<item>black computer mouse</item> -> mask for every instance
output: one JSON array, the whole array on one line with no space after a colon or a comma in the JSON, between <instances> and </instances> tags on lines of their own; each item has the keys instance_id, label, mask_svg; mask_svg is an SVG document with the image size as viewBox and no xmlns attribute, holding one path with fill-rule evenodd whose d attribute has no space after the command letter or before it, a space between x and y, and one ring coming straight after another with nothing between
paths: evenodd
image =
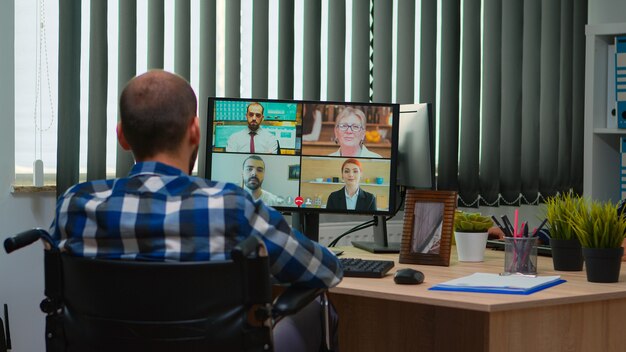
<instances>
[{"instance_id":1,"label":"black computer mouse","mask_svg":"<svg viewBox=\"0 0 626 352\"><path fill-rule=\"evenodd\" d=\"M420 271L409 268L404 268L396 271L394 275L394 282L397 284L420 284L424 281L425 275Z\"/></svg>"}]
</instances>

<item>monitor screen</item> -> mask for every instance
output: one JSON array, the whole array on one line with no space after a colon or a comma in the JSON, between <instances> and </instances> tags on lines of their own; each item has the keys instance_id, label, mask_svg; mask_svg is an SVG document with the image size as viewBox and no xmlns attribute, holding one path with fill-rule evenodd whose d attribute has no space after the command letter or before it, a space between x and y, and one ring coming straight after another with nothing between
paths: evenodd
<instances>
[{"instance_id":1,"label":"monitor screen","mask_svg":"<svg viewBox=\"0 0 626 352\"><path fill-rule=\"evenodd\" d=\"M279 210L288 212L302 210L309 212L346 213L379 215L390 214L395 210L391 205L395 203L398 122L400 111L399 104L358 103L226 98L209 98L207 125L206 177L213 180L234 183L249 192L252 196Z\"/></svg>"}]
</instances>

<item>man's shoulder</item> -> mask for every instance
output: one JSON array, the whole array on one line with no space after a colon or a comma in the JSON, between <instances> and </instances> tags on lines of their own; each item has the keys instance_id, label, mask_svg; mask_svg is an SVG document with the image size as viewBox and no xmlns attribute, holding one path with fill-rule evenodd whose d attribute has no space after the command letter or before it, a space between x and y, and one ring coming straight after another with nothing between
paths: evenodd
<instances>
[{"instance_id":1,"label":"man's shoulder","mask_svg":"<svg viewBox=\"0 0 626 352\"><path fill-rule=\"evenodd\" d=\"M245 128L231 134L230 138L232 138L238 136L248 136L249 134L249 132L247 128Z\"/></svg>"},{"instance_id":2,"label":"man's shoulder","mask_svg":"<svg viewBox=\"0 0 626 352\"><path fill-rule=\"evenodd\" d=\"M88 181L76 184L70 187L65 193L65 195L74 194L93 194L103 192L110 191L115 183L121 179L104 179L98 180Z\"/></svg>"},{"instance_id":3,"label":"man's shoulder","mask_svg":"<svg viewBox=\"0 0 626 352\"><path fill-rule=\"evenodd\" d=\"M247 135L247 131L245 129L232 133L228 138L228 142L231 143L234 141L236 141L238 139L242 139L243 137L241 136Z\"/></svg>"},{"instance_id":4,"label":"man's shoulder","mask_svg":"<svg viewBox=\"0 0 626 352\"><path fill-rule=\"evenodd\" d=\"M276 139L276 137L273 133L269 132L266 128L260 127L259 127L256 132L257 134L258 135L270 137Z\"/></svg>"},{"instance_id":5,"label":"man's shoulder","mask_svg":"<svg viewBox=\"0 0 626 352\"><path fill-rule=\"evenodd\" d=\"M278 200L278 196L264 189L262 191L262 198L265 200L270 200L274 202L277 202Z\"/></svg>"},{"instance_id":6,"label":"man's shoulder","mask_svg":"<svg viewBox=\"0 0 626 352\"><path fill-rule=\"evenodd\" d=\"M369 199L375 197L373 193L367 191L362 188L360 188L359 191L359 195L364 198Z\"/></svg>"},{"instance_id":7,"label":"man's shoulder","mask_svg":"<svg viewBox=\"0 0 626 352\"><path fill-rule=\"evenodd\" d=\"M341 197L345 194L344 188L342 187L341 189L333 191L330 193L328 199L331 200L331 199L334 200Z\"/></svg>"},{"instance_id":8,"label":"man's shoulder","mask_svg":"<svg viewBox=\"0 0 626 352\"><path fill-rule=\"evenodd\" d=\"M108 198L116 194L119 196L134 195L140 197L145 194L145 191L184 198L188 197L223 198L236 198L242 201L247 197L247 193L238 186L232 183L209 180L201 177L184 175L186 176L163 176L163 187L156 189L145 186L146 179L139 177L131 177L92 181L85 182L77 184L69 188L61 198L68 200L101 198L103 199ZM151 179L156 176L145 176Z\"/></svg>"},{"instance_id":9,"label":"man's shoulder","mask_svg":"<svg viewBox=\"0 0 626 352\"><path fill-rule=\"evenodd\" d=\"M360 157L373 157L380 158L383 157L379 154L371 151L364 145L363 144L362 149L360 155Z\"/></svg>"}]
</instances>

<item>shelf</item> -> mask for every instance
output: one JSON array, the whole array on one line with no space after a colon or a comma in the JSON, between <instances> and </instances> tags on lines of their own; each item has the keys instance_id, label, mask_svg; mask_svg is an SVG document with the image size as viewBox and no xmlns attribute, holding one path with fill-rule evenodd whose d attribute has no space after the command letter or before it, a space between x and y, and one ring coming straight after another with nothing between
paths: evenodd
<instances>
[{"instance_id":1,"label":"shelf","mask_svg":"<svg viewBox=\"0 0 626 352\"><path fill-rule=\"evenodd\" d=\"M613 36L622 34L626 34L626 22L624 23L614 23L598 24L586 25L585 32L588 38L590 36L606 35Z\"/></svg>"},{"instance_id":2,"label":"shelf","mask_svg":"<svg viewBox=\"0 0 626 352\"><path fill-rule=\"evenodd\" d=\"M594 200L617 202L620 198L620 137L626 135L626 129L607 128L607 95L616 93L608 91L608 75L609 45L614 44L614 37L626 34L626 22L622 23L596 24L585 26L586 41L584 125L584 148L583 187L584 195Z\"/></svg>"},{"instance_id":3,"label":"shelf","mask_svg":"<svg viewBox=\"0 0 626 352\"><path fill-rule=\"evenodd\" d=\"M603 128L594 128L593 132L594 134L609 135L618 135L618 136L622 135L626 135L626 129Z\"/></svg>"}]
</instances>

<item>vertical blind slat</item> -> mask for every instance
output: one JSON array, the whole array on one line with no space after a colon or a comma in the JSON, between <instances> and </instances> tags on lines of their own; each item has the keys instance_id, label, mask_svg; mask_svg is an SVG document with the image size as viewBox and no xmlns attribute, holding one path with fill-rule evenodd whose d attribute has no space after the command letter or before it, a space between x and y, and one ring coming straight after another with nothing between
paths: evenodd
<instances>
[{"instance_id":1,"label":"vertical blind slat","mask_svg":"<svg viewBox=\"0 0 626 352\"><path fill-rule=\"evenodd\" d=\"M175 3L175 55L174 60L175 68L175 72L184 78L188 81L190 80L190 59L191 55L190 46L190 0L177 0Z\"/></svg>"},{"instance_id":2,"label":"vertical blind slat","mask_svg":"<svg viewBox=\"0 0 626 352\"><path fill-rule=\"evenodd\" d=\"M102 15L107 13L107 1L92 0L90 10L90 38L89 61L89 91L88 120L87 180L102 179L106 178L106 163L107 109L108 55L107 38L107 17Z\"/></svg>"},{"instance_id":3,"label":"vertical blind slat","mask_svg":"<svg viewBox=\"0 0 626 352\"><path fill-rule=\"evenodd\" d=\"M206 126L208 97L214 97L216 94L216 6L216 0L204 0L200 2L200 20L199 47L199 80L198 105L199 117L201 126ZM204 172L206 161L207 140L206 129L202 127L201 132L201 141L199 149L198 166L198 173L200 177L205 177Z\"/></svg>"},{"instance_id":4,"label":"vertical blind slat","mask_svg":"<svg viewBox=\"0 0 626 352\"><path fill-rule=\"evenodd\" d=\"M352 36L351 59L351 100L355 102L368 102L370 85L369 78L369 49L370 35L369 20L370 16L369 9L369 1L353 1L352 14Z\"/></svg>"},{"instance_id":5,"label":"vertical blind slat","mask_svg":"<svg viewBox=\"0 0 626 352\"><path fill-rule=\"evenodd\" d=\"M136 0L119 0L119 27L118 62L118 101L121 93L127 82L136 75L136 53L137 17ZM134 159L132 153L124 150L117 143L116 177L123 177L127 175L134 163Z\"/></svg>"},{"instance_id":6,"label":"vertical blind slat","mask_svg":"<svg viewBox=\"0 0 626 352\"><path fill-rule=\"evenodd\" d=\"M321 76L321 49L320 45L321 35L321 0L308 0L304 2L304 14L306 14L303 19L303 99L320 100Z\"/></svg>"},{"instance_id":7,"label":"vertical blind slat","mask_svg":"<svg viewBox=\"0 0 626 352\"><path fill-rule=\"evenodd\" d=\"M522 43L522 16L523 11L522 2L516 1L503 1L502 10L501 70L502 74L501 125L501 134L507 138L505 144L501 148L502 152L501 159L501 193L506 202L513 202L518 199L521 189L521 150L522 146L521 125L521 115L522 89L521 85L522 47L518 44ZM528 136L529 140L534 137Z\"/></svg>"},{"instance_id":8,"label":"vertical blind slat","mask_svg":"<svg viewBox=\"0 0 626 352\"><path fill-rule=\"evenodd\" d=\"M523 14L523 37L522 84L522 138L525 142L521 151L521 161L524 166L522 170L522 194L527 200L536 199L538 190L539 144L536 139L539 134L540 74L541 12L540 0L525 0ZM529 143L532 137L535 143Z\"/></svg>"},{"instance_id":9,"label":"vertical blind slat","mask_svg":"<svg viewBox=\"0 0 626 352\"><path fill-rule=\"evenodd\" d=\"M560 15L561 19L560 32L560 62L559 67L560 71L559 90L558 147L557 191L562 192L569 188L570 182L572 139L572 74L573 56L572 45L573 35L572 31L573 19L573 4L572 0L564 0L561 2Z\"/></svg>"},{"instance_id":10,"label":"vertical blind slat","mask_svg":"<svg viewBox=\"0 0 626 352\"><path fill-rule=\"evenodd\" d=\"M374 0L374 20L373 59L373 101L378 102L391 102L392 92L391 86L392 72L392 33L393 5L391 1L381 0Z\"/></svg>"},{"instance_id":11,"label":"vertical blind slat","mask_svg":"<svg viewBox=\"0 0 626 352\"><path fill-rule=\"evenodd\" d=\"M294 4L294 0L279 0L279 22L278 55L278 99L293 99L294 89Z\"/></svg>"},{"instance_id":12,"label":"vertical blind slat","mask_svg":"<svg viewBox=\"0 0 626 352\"><path fill-rule=\"evenodd\" d=\"M434 107L437 101L436 81L437 77L437 63L436 59L437 49L437 0L421 0L420 45L420 63L419 102L424 103L429 103L433 104L433 114L435 111Z\"/></svg>"},{"instance_id":13,"label":"vertical blind slat","mask_svg":"<svg viewBox=\"0 0 626 352\"><path fill-rule=\"evenodd\" d=\"M540 107L540 141L539 190L544 197L553 195L557 192L558 147L559 99L560 29L560 1L554 0L552 1L542 1L541 26L541 57L540 80L541 84Z\"/></svg>"},{"instance_id":14,"label":"vertical blind slat","mask_svg":"<svg viewBox=\"0 0 626 352\"><path fill-rule=\"evenodd\" d=\"M585 34L584 29L587 22L587 0L574 0L573 27L573 67L572 114L572 151L571 184L575 192L579 194L583 194L583 151L584 146L583 142L584 116L584 92L585 52Z\"/></svg>"},{"instance_id":15,"label":"vertical blind slat","mask_svg":"<svg viewBox=\"0 0 626 352\"><path fill-rule=\"evenodd\" d=\"M241 5L240 0L230 0L225 2L225 88L225 95L229 97L240 97L240 41L241 37L240 30L240 21Z\"/></svg>"},{"instance_id":16,"label":"vertical blind slat","mask_svg":"<svg viewBox=\"0 0 626 352\"><path fill-rule=\"evenodd\" d=\"M329 9L328 12L328 41L327 70L327 100L342 101L345 99L345 82L346 28L346 7L345 0L333 0L328 2Z\"/></svg>"},{"instance_id":17,"label":"vertical blind slat","mask_svg":"<svg viewBox=\"0 0 626 352\"><path fill-rule=\"evenodd\" d=\"M415 0L399 0L398 6L397 43L397 67L396 90L396 101L399 103L413 103L415 99L414 87L415 73Z\"/></svg>"},{"instance_id":18,"label":"vertical blind slat","mask_svg":"<svg viewBox=\"0 0 626 352\"><path fill-rule=\"evenodd\" d=\"M64 172L57 172L56 178L57 190L57 196L61 195L68 188L79 181L79 167L80 133L76 133L80 128L80 65L81 33L81 2L74 0L59 0L59 31L58 76L64 78L59 80L58 87L58 112L57 169Z\"/></svg>"},{"instance_id":19,"label":"vertical blind slat","mask_svg":"<svg viewBox=\"0 0 626 352\"><path fill-rule=\"evenodd\" d=\"M459 196L466 201L477 199L479 192L479 159L480 137L480 18L480 8L475 3L464 2L463 6L462 53L462 61L461 96L459 142L460 146L459 169Z\"/></svg>"},{"instance_id":20,"label":"vertical blind slat","mask_svg":"<svg viewBox=\"0 0 626 352\"><path fill-rule=\"evenodd\" d=\"M164 66L164 0L152 0L148 2L148 42L147 65L148 69L162 69Z\"/></svg>"},{"instance_id":21,"label":"vertical blind slat","mask_svg":"<svg viewBox=\"0 0 626 352\"><path fill-rule=\"evenodd\" d=\"M268 24L269 16L269 0L254 0L253 5L253 17L252 50L253 53L252 58L252 97L259 98L267 98L268 92L268 54L269 28Z\"/></svg>"},{"instance_id":22,"label":"vertical blind slat","mask_svg":"<svg viewBox=\"0 0 626 352\"><path fill-rule=\"evenodd\" d=\"M441 67L440 90L441 94L440 115L438 186L444 190L458 190L458 144L459 90L459 58L460 36L460 1L456 0L442 1L441 48Z\"/></svg>"},{"instance_id":23,"label":"vertical blind slat","mask_svg":"<svg viewBox=\"0 0 626 352\"><path fill-rule=\"evenodd\" d=\"M481 140L486 142L481 145L481 158L480 173L481 195L488 204L497 202L500 190L501 148L506 142L506 137L502 135L500 118L501 108L501 18L501 0L485 0L484 4L483 55L482 120ZM487 143L500 144L500 148L490 147Z\"/></svg>"}]
</instances>

